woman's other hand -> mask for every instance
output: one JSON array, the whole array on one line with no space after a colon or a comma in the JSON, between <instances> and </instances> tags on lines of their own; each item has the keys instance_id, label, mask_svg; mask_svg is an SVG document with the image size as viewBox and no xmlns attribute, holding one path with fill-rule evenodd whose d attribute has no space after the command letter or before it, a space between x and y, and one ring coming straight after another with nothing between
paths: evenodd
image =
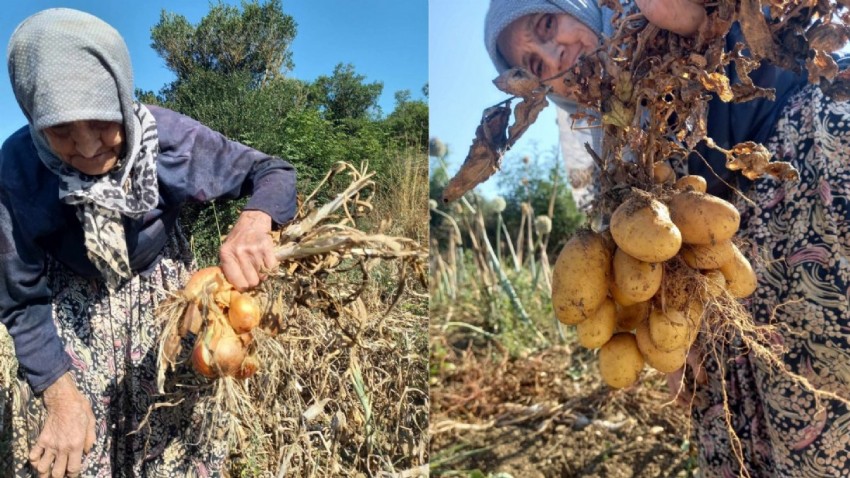
<instances>
[{"instance_id":1,"label":"woman's other hand","mask_svg":"<svg viewBox=\"0 0 850 478\"><path fill-rule=\"evenodd\" d=\"M685 36L692 36L697 33L700 27L705 21L707 17L703 1L697 0L636 0L637 5L648 21L660 28Z\"/></svg>"},{"instance_id":2,"label":"woman's other hand","mask_svg":"<svg viewBox=\"0 0 850 478\"><path fill-rule=\"evenodd\" d=\"M278 264L274 254L274 244L270 235L272 223L271 216L261 211L250 210L242 212L238 220L227 237L220 252L221 269L226 278L238 290L242 291L258 285L263 276L262 271L276 268Z\"/></svg>"},{"instance_id":3,"label":"woman's other hand","mask_svg":"<svg viewBox=\"0 0 850 478\"><path fill-rule=\"evenodd\" d=\"M29 458L32 468L36 470L40 478L51 477L58 478L79 476L82 469L83 455L89 452L95 441L95 420L90 403L78 390L70 374L66 373L44 391L43 398L46 411L46 421L35 445L30 451Z\"/></svg>"}]
</instances>

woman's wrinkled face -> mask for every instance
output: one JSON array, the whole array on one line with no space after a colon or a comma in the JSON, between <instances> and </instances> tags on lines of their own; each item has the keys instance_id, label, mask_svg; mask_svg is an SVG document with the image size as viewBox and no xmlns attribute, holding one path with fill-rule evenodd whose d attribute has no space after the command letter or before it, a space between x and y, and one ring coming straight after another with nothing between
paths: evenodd
<instances>
[{"instance_id":1,"label":"woman's wrinkled face","mask_svg":"<svg viewBox=\"0 0 850 478\"><path fill-rule=\"evenodd\" d=\"M42 131L46 138L51 149L62 161L85 174L95 176L107 173L115 166L121 154L124 141L123 124L115 122L90 120L64 123L43 129Z\"/></svg>"},{"instance_id":2,"label":"woman's wrinkled face","mask_svg":"<svg viewBox=\"0 0 850 478\"><path fill-rule=\"evenodd\" d=\"M550 78L566 70L574 65L580 55L589 53L598 47L599 40L592 30L568 14L559 14L542 13L528 15L515 20L501 32L497 40L499 51L512 67L523 67L542 79ZM552 86L554 92L566 97L571 96L562 81L555 79L546 83Z\"/></svg>"}]
</instances>

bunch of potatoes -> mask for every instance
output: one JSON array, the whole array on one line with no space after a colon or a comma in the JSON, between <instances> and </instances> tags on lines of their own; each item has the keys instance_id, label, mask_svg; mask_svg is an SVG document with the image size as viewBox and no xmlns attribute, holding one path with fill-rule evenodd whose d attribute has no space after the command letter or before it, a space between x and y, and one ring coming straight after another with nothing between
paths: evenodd
<instances>
[{"instance_id":1,"label":"bunch of potatoes","mask_svg":"<svg viewBox=\"0 0 850 478\"><path fill-rule=\"evenodd\" d=\"M756 276L750 264L732 240L740 225L740 215L732 204L706 193L706 182L701 176L685 176L674 183L672 194L665 203L645 193L635 193L621 204L612 214L609 230L601 233L585 230L579 232L562 248L553 271L552 296L554 310L560 322L576 326L580 345L593 349L599 348L599 366L602 379L612 388L624 388L636 382L645 364L665 373L673 372L684 365L689 349L697 335L706 306L723 293L741 299L753 293L756 287ZM665 263L679 260L704 277L702 290L689 290L672 283L662 287L665 277ZM656 169L656 180L662 182L671 180L659 176Z\"/></svg>"}]
</instances>

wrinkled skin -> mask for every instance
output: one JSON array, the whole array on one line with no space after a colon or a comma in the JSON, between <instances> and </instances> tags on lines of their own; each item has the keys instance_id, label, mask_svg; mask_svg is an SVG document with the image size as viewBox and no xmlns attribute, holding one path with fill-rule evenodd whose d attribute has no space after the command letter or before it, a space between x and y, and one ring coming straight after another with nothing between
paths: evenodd
<instances>
[{"instance_id":1,"label":"wrinkled skin","mask_svg":"<svg viewBox=\"0 0 850 478\"><path fill-rule=\"evenodd\" d=\"M272 224L271 217L262 211L243 211L234 227L228 235L220 251L221 269L228 281L238 290L243 291L257 285L264 277L264 271L274 269L279 264L274 254L274 243L270 235Z\"/></svg>"},{"instance_id":2,"label":"wrinkled skin","mask_svg":"<svg viewBox=\"0 0 850 478\"><path fill-rule=\"evenodd\" d=\"M66 476L79 476L82 469L83 455L89 452L95 441L95 420L90 403L78 390L70 374L66 373L44 391L43 395L44 403L47 412L44 427L29 454L30 465L37 471L40 478L50 477L59 478Z\"/></svg>"}]
</instances>

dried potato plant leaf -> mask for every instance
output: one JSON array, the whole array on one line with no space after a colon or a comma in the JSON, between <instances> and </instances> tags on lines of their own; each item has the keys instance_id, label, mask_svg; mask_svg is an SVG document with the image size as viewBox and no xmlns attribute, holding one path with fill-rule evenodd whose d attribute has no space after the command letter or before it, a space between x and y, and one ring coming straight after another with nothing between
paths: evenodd
<instances>
[{"instance_id":1,"label":"dried potato plant leaf","mask_svg":"<svg viewBox=\"0 0 850 478\"><path fill-rule=\"evenodd\" d=\"M846 26L830 23L813 26L810 30L805 33L809 41L809 45L812 49L827 52L834 52L844 47L850 37L850 33Z\"/></svg>"},{"instance_id":2,"label":"dried potato plant leaf","mask_svg":"<svg viewBox=\"0 0 850 478\"><path fill-rule=\"evenodd\" d=\"M761 58L772 60L776 58L775 47L772 33L768 27L766 19L761 10L762 5L760 0L740 0L738 19L743 33L752 54L757 58Z\"/></svg>"},{"instance_id":3,"label":"dried potato plant leaf","mask_svg":"<svg viewBox=\"0 0 850 478\"><path fill-rule=\"evenodd\" d=\"M815 84L819 83L821 77L829 81L833 80L839 72L838 66L834 59L829 54L822 51L815 51L813 58L807 59L806 66L809 73L809 82Z\"/></svg>"},{"instance_id":4,"label":"dried potato plant leaf","mask_svg":"<svg viewBox=\"0 0 850 478\"><path fill-rule=\"evenodd\" d=\"M524 68L512 68L500 74L493 82L498 89L506 93L524 98L537 96L546 89L545 85L534 75Z\"/></svg>"},{"instance_id":5,"label":"dried potato plant leaf","mask_svg":"<svg viewBox=\"0 0 850 478\"><path fill-rule=\"evenodd\" d=\"M717 72L713 72L713 73L701 75L700 80L706 90L716 93L721 101L729 103L734 99L734 95L730 85L728 77L725 74Z\"/></svg>"},{"instance_id":6,"label":"dried potato plant leaf","mask_svg":"<svg viewBox=\"0 0 850 478\"><path fill-rule=\"evenodd\" d=\"M771 162L772 155L763 145L750 141L738 144L728 151L725 151L727 158L726 168L735 171L740 170L745 177L752 180L768 175L781 180L790 180L795 181L800 177L797 171L790 163L784 162Z\"/></svg>"},{"instance_id":7,"label":"dried potato plant leaf","mask_svg":"<svg viewBox=\"0 0 850 478\"><path fill-rule=\"evenodd\" d=\"M850 100L850 70L843 70L831 82L821 81L820 86L824 93L837 101L846 101Z\"/></svg>"},{"instance_id":8,"label":"dried potato plant leaf","mask_svg":"<svg viewBox=\"0 0 850 478\"><path fill-rule=\"evenodd\" d=\"M485 181L500 169L501 158L505 151L507 146L506 128L511 114L510 104L509 103L488 108L484 112L480 123L476 130L475 138L467 156L459 171L451 179L444 190L442 198L444 202L450 202L456 200L479 184Z\"/></svg>"},{"instance_id":9,"label":"dried potato plant leaf","mask_svg":"<svg viewBox=\"0 0 850 478\"><path fill-rule=\"evenodd\" d=\"M507 147L509 149L536 120L539 114L548 104L545 95L541 94L538 96L524 99L515 106L514 113L514 123L509 127Z\"/></svg>"}]
</instances>

